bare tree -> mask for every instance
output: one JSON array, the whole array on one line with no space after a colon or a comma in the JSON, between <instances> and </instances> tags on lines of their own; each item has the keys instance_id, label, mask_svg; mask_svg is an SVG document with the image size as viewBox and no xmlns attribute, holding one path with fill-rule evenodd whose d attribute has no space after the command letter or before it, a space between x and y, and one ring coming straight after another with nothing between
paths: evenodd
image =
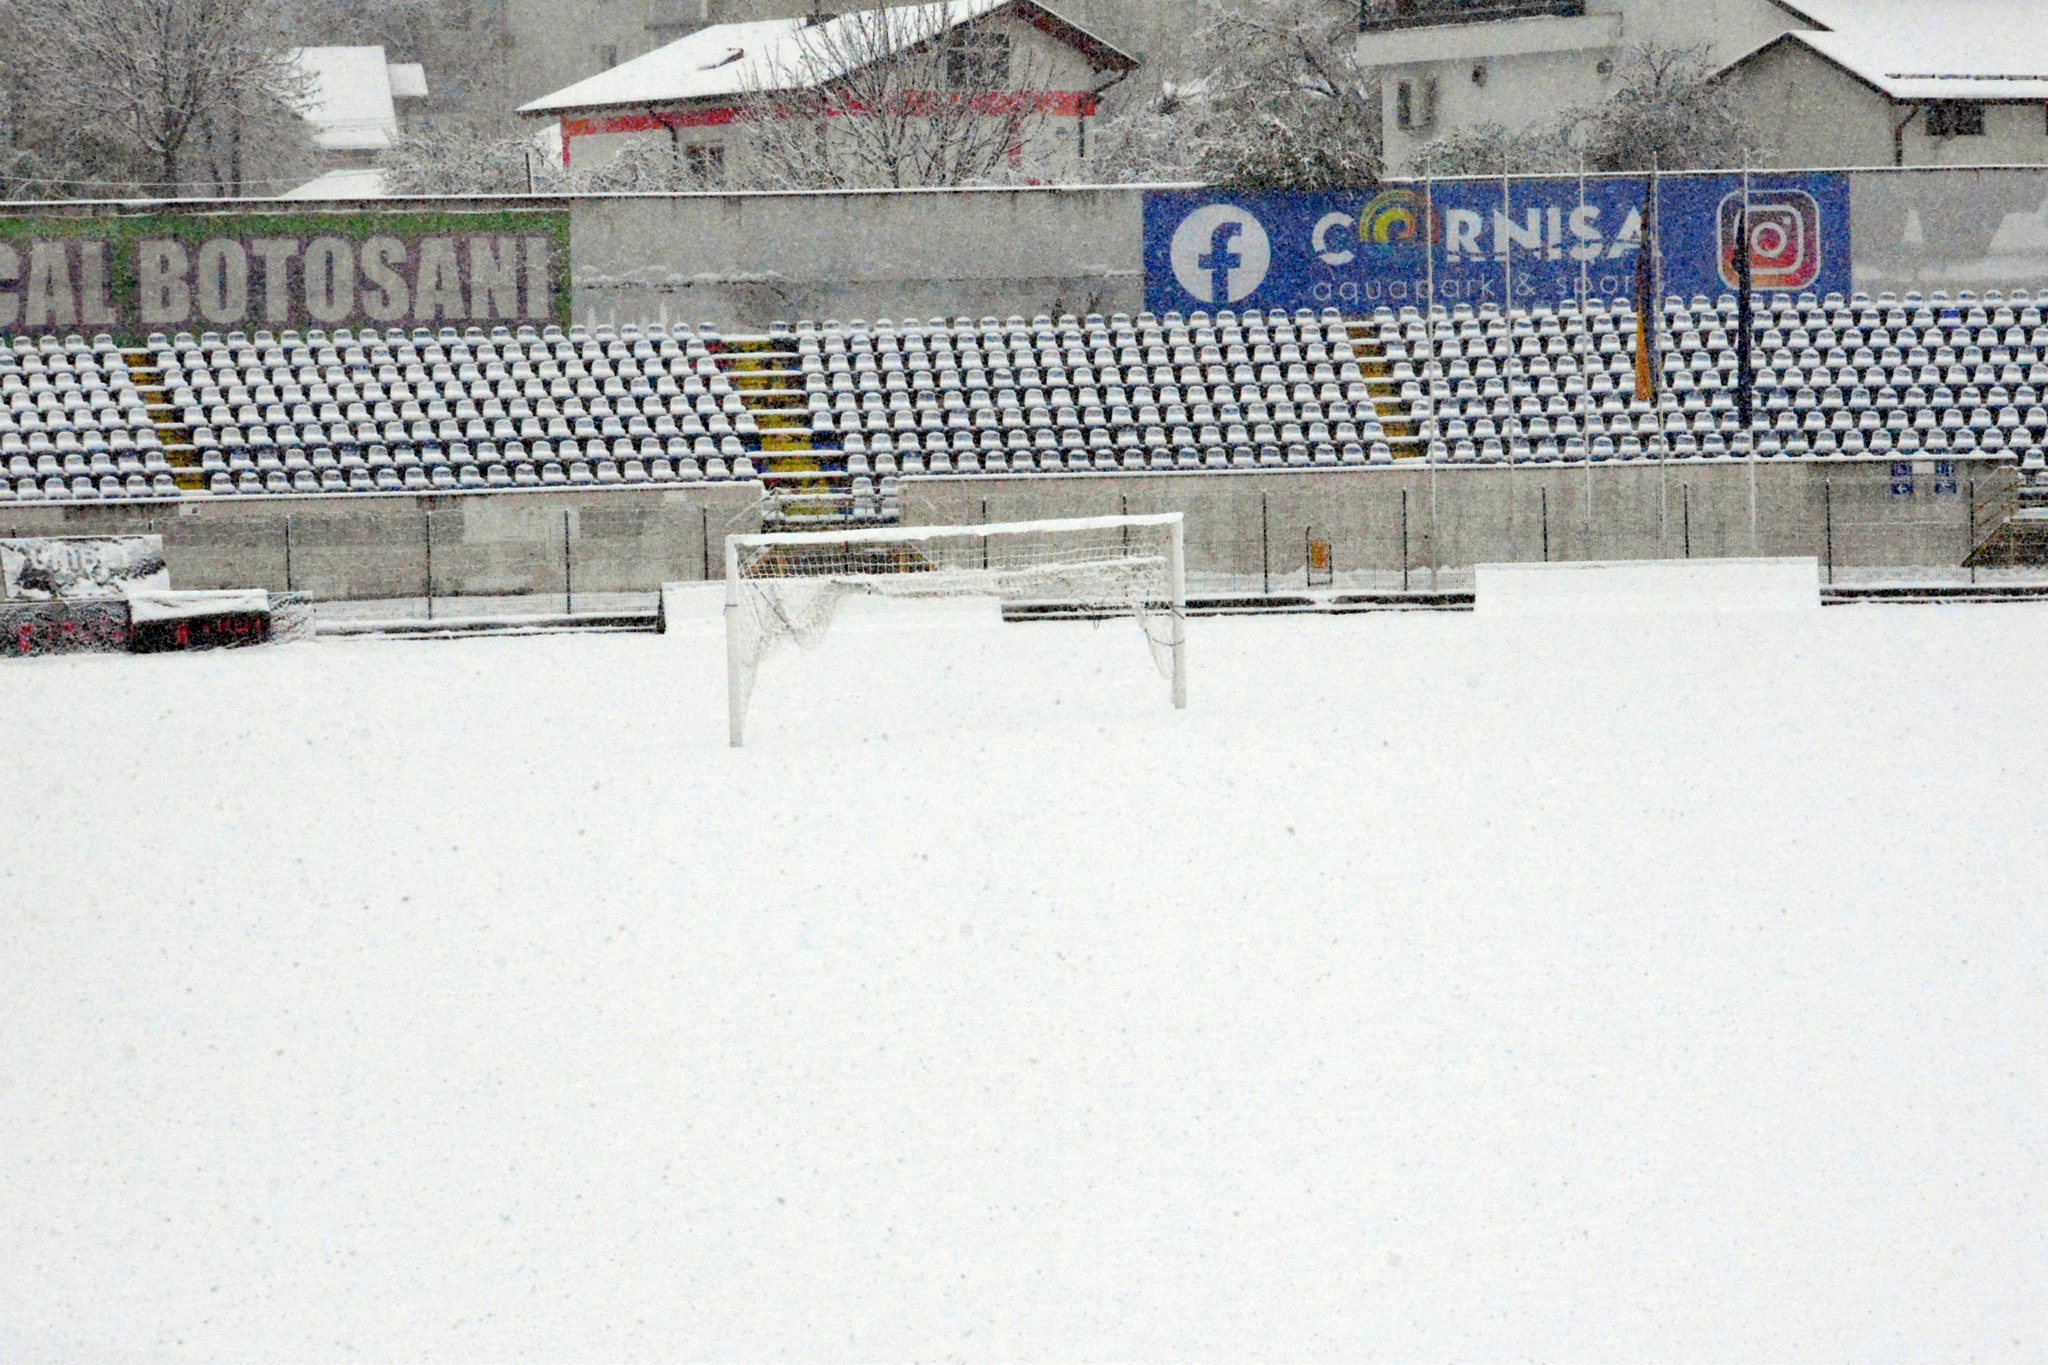
<instances>
[{"instance_id":1,"label":"bare tree","mask_svg":"<svg viewBox=\"0 0 2048 1365\"><path fill-rule=\"evenodd\" d=\"M1313 190L1371 186L1380 173L1380 112L1377 82L1355 64L1357 6L1324 0L1209 0L1199 26L1172 69L1162 70L1126 100L1102 138L1104 168L1112 178L1134 180L1194 178L1242 189Z\"/></svg>"},{"instance_id":2,"label":"bare tree","mask_svg":"<svg viewBox=\"0 0 2048 1365\"><path fill-rule=\"evenodd\" d=\"M1581 114L1579 139L1592 168L1610 171L1643 170L1657 164L1666 169L1715 169L1739 165L1752 141L1741 117L1735 91L1720 80L1708 46L1669 48L1647 45L1630 51L1614 95Z\"/></svg>"},{"instance_id":3,"label":"bare tree","mask_svg":"<svg viewBox=\"0 0 2048 1365\"><path fill-rule=\"evenodd\" d=\"M1002 183L1029 175L1028 149L1046 122L1047 74L994 22L963 22L964 12L950 0L938 4L864 10L817 22L796 31L794 53L762 64L750 77L738 150L725 172L738 184L761 188L910 188Z\"/></svg>"},{"instance_id":4,"label":"bare tree","mask_svg":"<svg viewBox=\"0 0 2048 1365\"><path fill-rule=\"evenodd\" d=\"M298 136L297 110L306 96L305 80L293 63L279 0L26 0L16 8L34 23L46 85L43 118L92 128L99 144L87 153L109 182L127 181L156 194L178 194L202 173L231 192L244 187L251 148Z\"/></svg>"},{"instance_id":5,"label":"bare tree","mask_svg":"<svg viewBox=\"0 0 2048 1365\"><path fill-rule=\"evenodd\" d=\"M1741 118L1733 90L1718 80L1708 47L1669 48L1647 45L1628 53L1614 93L1596 104L1570 110L1555 119L1515 129L1484 123L1432 141L1422 151L1422 161L1432 173L1444 175L1540 174L1569 172L1580 166L1600 172L1716 169L1739 165L1754 143Z\"/></svg>"},{"instance_id":6,"label":"bare tree","mask_svg":"<svg viewBox=\"0 0 2048 1365\"><path fill-rule=\"evenodd\" d=\"M530 190L554 192L565 188L562 168L542 155L530 133L508 134L496 120L457 118L437 119L406 134L379 161L388 193L399 195L491 195L524 193Z\"/></svg>"},{"instance_id":7,"label":"bare tree","mask_svg":"<svg viewBox=\"0 0 2048 1365\"><path fill-rule=\"evenodd\" d=\"M1442 177L1562 174L1579 168L1582 153L1573 137L1574 125L1567 121L1553 121L1515 130L1496 122L1479 123L1432 140L1421 149L1416 169L1423 173Z\"/></svg>"}]
</instances>

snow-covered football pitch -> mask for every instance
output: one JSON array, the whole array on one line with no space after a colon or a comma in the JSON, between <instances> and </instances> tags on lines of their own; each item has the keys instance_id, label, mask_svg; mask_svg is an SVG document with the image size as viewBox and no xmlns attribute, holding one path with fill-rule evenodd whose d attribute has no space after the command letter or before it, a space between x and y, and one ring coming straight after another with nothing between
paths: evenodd
<instances>
[{"instance_id":1,"label":"snow-covered football pitch","mask_svg":"<svg viewBox=\"0 0 2048 1365\"><path fill-rule=\"evenodd\" d=\"M666 636L328 642L217 656L27 661L0 669L8 817L0 864L0 1358L8 1361L833 1359L2038 1360L2048 1353L2048 730L2034 701L2048 664L2048 607L1862 607L1775 616L1512 620L1433 615L1195 621L1192 710L1176 715L1130 623L1002 626L986 604L851 611L816 654L782 653L764 671L744 752L725 747L722 635L708 612Z\"/></svg>"}]
</instances>

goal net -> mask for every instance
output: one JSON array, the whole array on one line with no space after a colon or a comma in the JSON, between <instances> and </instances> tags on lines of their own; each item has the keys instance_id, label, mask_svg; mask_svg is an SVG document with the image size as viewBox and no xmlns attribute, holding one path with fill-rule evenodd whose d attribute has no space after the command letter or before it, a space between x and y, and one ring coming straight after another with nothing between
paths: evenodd
<instances>
[{"instance_id":1,"label":"goal net","mask_svg":"<svg viewBox=\"0 0 2048 1365\"><path fill-rule=\"evenodd\" d=\"M1131 615L1142 625L1155 661L1172 682L1174 704L1186 707L1184 520L1176 514L957 526L729 536L726 548L729 721L732 746L742 745L747 708L761 663L786 641L810 649L823 639L841 602L855 595L906 598L992 597L1007 602L1064 602Z\"/></svg>"}]
</instances>

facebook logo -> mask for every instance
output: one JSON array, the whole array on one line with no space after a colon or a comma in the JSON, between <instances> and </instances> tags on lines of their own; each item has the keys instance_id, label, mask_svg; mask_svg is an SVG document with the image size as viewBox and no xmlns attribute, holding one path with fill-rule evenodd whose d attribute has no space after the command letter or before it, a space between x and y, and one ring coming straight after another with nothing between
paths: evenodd
<instances>
[{"instance_id":1,"label":"facebook logo","mask_svg":"<svg viewBox=\"0 0 2048 1365\"><path fill-rule=\"evenodd\" d=\"M1250 296L1263 284L1270 270L1272 258L1271 240L1261 222L1248 211L1231 204L1211 204L1194 211L1184 220L1171 241L1170 258L1175 277L1188 295L1207 305L1232 305Z\"/></svg>"}]
</instances>

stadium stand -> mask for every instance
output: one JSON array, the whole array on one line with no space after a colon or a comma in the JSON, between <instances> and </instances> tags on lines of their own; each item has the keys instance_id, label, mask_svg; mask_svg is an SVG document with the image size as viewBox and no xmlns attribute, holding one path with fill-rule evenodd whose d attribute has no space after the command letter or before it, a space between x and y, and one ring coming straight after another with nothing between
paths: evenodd
<instances>
[{"instance_id":1,"label":"stadium stand","mask_svg":"<svg viewBox=\"0 0 2048 1365\"><path fill-rule=\"evenodd\" d=\"M0 354L0 496L23 500L449 492L762 479L777 522L890 521L902 475L1244 470L1360 466L1418 457L1454 464L2001 453L2038 472L2048 443L2048 292L1974 295L1760 296L1756 308L1757 415L1747 431L1737 417L1736 299L1669 298L1662 309L1664 392L1655 406L1634 399L1635 316L1626 301L1503 311L1497 306L1382 310L1363 320L1322 312L803 322L748 339L657 327L177 334L125 352L107 338L18 338Z\"/></svg>"}]
</instances>

